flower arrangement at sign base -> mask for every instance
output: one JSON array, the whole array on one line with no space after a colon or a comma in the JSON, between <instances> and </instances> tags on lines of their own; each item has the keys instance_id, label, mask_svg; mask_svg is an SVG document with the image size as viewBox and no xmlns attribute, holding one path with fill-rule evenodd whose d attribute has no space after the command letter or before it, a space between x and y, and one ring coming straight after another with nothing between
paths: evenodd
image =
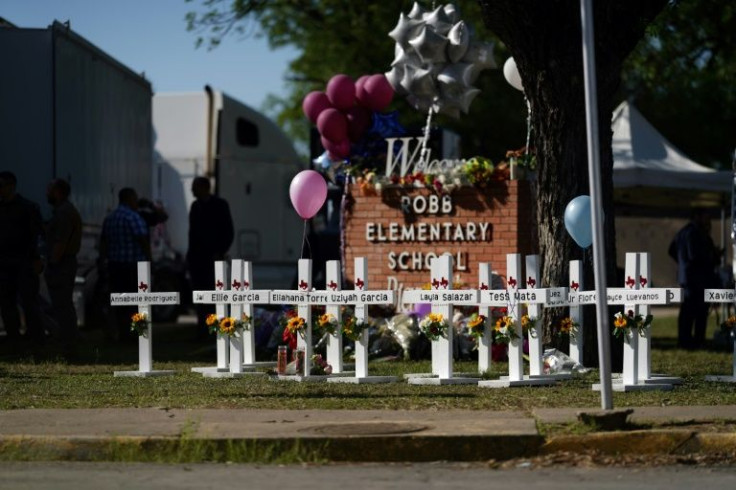
<instances>
[{"instance_id":1,"label":"flower arrangement at sign base","mask_svg":"<svg viewBox=\"0 0 736 490\"><path fill-rule=\"evenodd\" d=\"M518 338L515 328L515 320L510 316L504 316L497 319L494 328L494 343L503 343L508 344L513 340Z\"/></svg>"},{"instance_id":2,"label":"flower arrangement at sign base","mask_svg":"<svg viewBox=\"0 0 736 490\"><path fill-rule=\"evenodd\" d=\"M479 340L483 335L485 330L486 318L485 316L478 313L474 313L470 318L466 324L470 335L474 337Z\"/></svg>"},{"instance_id":3,"label":"flower arrangement at sign base","mask_svg":"<svg viewBox=\"0 0 736 490\"><path fill-rule=\"evenodd\" d=\"M133 314L131 318L131 331L135 332L138 336L147 337L148 333L149 322L146 313L138 313Z\"/></svg>"},{"instance_id":4,"label":"flower arrangement at sign base","mask_svg":"<svg viewBox=\"0 0 736 490\"><path fill-rule=\"evenodd\" d=\"M449 326L442 314L436 313L429 313L426 317L421 320L419 324L420 329L425 335L428 338L432 341L438 340L442 337L446 337Z\"/></svg>"},{"instance_id":5,"label":"flower arrangement at sign base","mask_svg":"<svg viewBox=\"0 0 736 490\"><path fill-rule=\"evenodd\" d=\"M720 326L722 333L727 336L732 336L732 337L736 336L736 316L732 315L722 322Z\"/></svg>"},{"instance_id":6,"label":"flower arrangement at sign base","mask_svg":"<svg viewBox=\"0 0 736 490\"><path fill-rule=\"evenodd\" d=\"M561 319L559 324L555 332L555 336L559 338L563 338L568 337L574 339L577 333L579 327L578 323L573 321L572 317L565 317Z\"/></svg>"},{"instance_id":7,"label":"flower arrangement at sign base","mask_svg":"<svg viewBox=\"0 0 736 490\"><path fill-rule=\"evenodd\" d=\"M313 366L309 374L316 375L328 375L332 373L332 366L326 362L320 354L314 354L311 358Z\"/></svg>"},{"instance_id":8,"label":"flower arrangement at sign base","mask_svg":"<svg viewBox=\"0 0 736 490\"><path fill-rule=\"evenodd\" d=\"M524 336L530 333L533 338L536 338L536 331L534 330L537 320L536 318L532 317L531 318L528 314L524 314L521 319L522 335Z\"/></svg>"},{"instance_id":9,"label":"flower arrangement at sign base","mask_svg":"<svg viewBox=\"0 0 736 490\"><path fill-rule=\"evenodd\" d=\"M651 314L644 317L640 314L634 315L633 311L629 310L626 315L620 312L615 314L614 319L614 328L613 335L618 338L619 337L627 338L626 333L635 329L642 335L643 335L647 327L651 325L653 318Z\"/></svg>"},{"instance_id":10,"label":"flower arrangement at sign base","mask_svg":"<svg viewBox=\"0 0 736 490\"><path fill-rule=\"evenodd\" d=\"M336 317L332 314L328 313L324 313L318 317L317 323L319 327L327 333L333 335L337 332L338 328L338 322Z\"/></svg>"},{"instance_id":11,"label":"flower arrangement at sign base","mask_svg":"<svg viewBox=\"0 0 736 490\"><path fill-rule=\"evenodd\" d=\"M363 319L358 320L355 316L349 315L344 315L343 320L342 331L345 336L351 341L358 342L361 338L363 332L368 325Z\"/></svg>"}]
</instances>

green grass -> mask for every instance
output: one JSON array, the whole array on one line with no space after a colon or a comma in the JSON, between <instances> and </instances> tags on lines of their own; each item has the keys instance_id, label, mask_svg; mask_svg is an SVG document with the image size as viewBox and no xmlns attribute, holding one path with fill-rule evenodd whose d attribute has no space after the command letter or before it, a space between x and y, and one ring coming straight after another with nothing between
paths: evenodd
<instances>
[{"instance_id":1,"label":"green grass","mask_svg":"<svg viewBox=\"0 0 736 490\"><path fill-rule=\"evenodd\" d=\"M153 366L158 369L172 369L178 371L176 376L157 378L113 378L113 371L137 368L137 346L108 345L94 339L95 331L87 332L90 339L75 361L66 362L53 347L38 353L31 350L15 352L0 349L0 409L43 408L165 407L174 408L353 409L404 409L427 410L453 409L496 410L520 410L526 412L538 407L594 407L600 405L600 394L589 389L598 376L595 371L554 387L521 388L500 390L482 389L472 386L412 386L402 383L375 385L288 383L261 378L211 379L190 372L190 367L213 364L215 356L212 342L207 342L207 348L186 339L185 332L173 329L157 331ZM733 353L707 350L691 352L675 349L676 327L674 318L656 318L653 330L652 371L682 376L684 384L669 392L614 393L614 406L709 405L736 404L736 386L706 382L702 378L708 374L731 374ZM412 362L371 362L370 373L378 376L430 371L430 361ZM455 362L455 372L476 371L476 362ZM489 376L494 378L506 373L507 364L495 363Z\"/></svg>"}]
</instances>

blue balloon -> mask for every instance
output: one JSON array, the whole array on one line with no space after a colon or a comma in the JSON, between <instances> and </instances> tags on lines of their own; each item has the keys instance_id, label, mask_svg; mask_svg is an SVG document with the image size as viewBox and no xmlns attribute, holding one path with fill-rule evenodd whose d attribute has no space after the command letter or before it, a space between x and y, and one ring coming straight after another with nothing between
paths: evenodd
<instances>
[{"instance_id":1,"label":"blue balloon","mask_svg":"<svg viewBox=\"0 0 736 490\"><path fill-rule=\"evenodd\" d=\"M585 248L589 247L592 243L592 233L591 214L590 197L586 195L581 195L571 200L568 204L565 210L564 217L565 226L568 232L573 239L580 247Z\"/></svg>"}]
</instances>

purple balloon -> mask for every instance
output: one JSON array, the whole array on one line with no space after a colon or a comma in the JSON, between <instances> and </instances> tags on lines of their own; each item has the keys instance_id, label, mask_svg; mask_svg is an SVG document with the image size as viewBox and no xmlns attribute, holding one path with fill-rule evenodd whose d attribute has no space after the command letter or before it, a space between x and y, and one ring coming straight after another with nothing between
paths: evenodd
<instances>
[{"instance_id":1,"label":"purple balloon","mask_svg":"<svg viewBox=\"0 0 736 490\"><path fill-rule=\"evenodd\" d=\"M367 94L365 94L365 82L369 79L371 75L363 75L359 77L355 83L355 91L357 102L362 105L361 99L367 97Z\"/></svg>"},{"instance_id":2,"label":"purple balloon","mask_svg":"<svg viewBox=\"0 0 736 490\"><path fill-rule=\"evenodd\" d=\"M413 313L421 317L425 317L427 315L431 312L431 304L423 303L416 303L413 308Z\"/></svg>"},{"instance_id":3,"label":"purple balloon","mask_svg":"<svg viewBox=\"0 0 736 490\"><path fill-rule=\"evenodd\" d=\"M332 77L329 81L326 88L326 93L329 100L334 107L341 110L346 110L353 106L355 102L355 98L356 90L355 83L351 77L343 74L339 74Z\"/></svg>"},{"instance_id":4,"label":"purple balloon","mask_svg":"<svg viewBox=\"0 0 736 490\"><path fill-rule=\"evenodd\" d=\"M358 95L360 104L376 112L380 112L386 109L390 104L394 94L393 88L384 74L376 74L371 76L363 85L363 91Z\"/></svg>"},{"instance_id":5,"label":"purple balloon","mask_svg":"<svg viewBox=\"0 0 736 490\"><path fill-rule=\"evenodd\" d=\"M317 91L313 91L307 94L303 100L302 107L304 113L312 123L316 124L319 114L324 110L331 107L331 105L327 96L324 92Z\"/></svg>"},{"instance_id":6,"label":"purple balloon","mask_svg":"<svg viewBox=\"0 0 736 490\"><path fill-rule=\"evenodd\" d=\"M317 119L317 127L321 136L333 142L338 142L347 139L347 120L344 114L335 108L329 108L322 111Z\"/></svg>"},{"instance_id":7,"label":"purple balloon","mask_svg":"<svg viewBox=\"0 0 736 490\"><path fill-rule=\"evenodd\" d=\"M347 130L350 141L355 142L359 141L365 132L371 125L372 121L371 116L372 115L370 110L361 106L355 106L347 111Z\"/></svg>"},{"instance_id":8,"label":"purple balloon","mask_svg":"<svg viewBox=\"0 0 736 490\"><path fill-rule=\"evenodd\" d=\"M320 209L326 200L327 192L327 185L322 175L313 170L305 170L298 173L291 181L289 192L290 197L293 207L301 218L306 220L312 218Z\"/></svg>"},{"instance_id":9,"label":"purple balloon","mask_svg":"<svg viewBox=\"0 0 736 490\"><path fill-rule=\"evenodd\" d=\"M350 155L350 141L346 139L337 142L333 142L329 140L324 137L321 137L321 141L322 145L328 152L331 160L342 160Z\"/></svg>"}]
</instances>

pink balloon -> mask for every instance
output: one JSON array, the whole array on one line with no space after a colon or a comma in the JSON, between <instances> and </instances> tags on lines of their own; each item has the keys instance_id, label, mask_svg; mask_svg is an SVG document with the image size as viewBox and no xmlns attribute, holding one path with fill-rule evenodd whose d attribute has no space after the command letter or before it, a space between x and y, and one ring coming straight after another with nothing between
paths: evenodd
<instances>
[{"instance_id":1,"label":"pink balloon","mask_svg":"<svg viewBox=\"0 0 736 490\"><path fill-rule=\"evenodd\" d=\"M333 142L325 138L326 137L321 137L321 142L323 147L328 151L330 155L332 160L342 160L350 155L350 141L346 139L337 142Z\"/></svg>"},{"instance_id":2,"label":"pink balloon","mask_svg":"<svg viewBox=\"0 0 736 490\"><path fill-rule=\"evenodd\" d=\"M327 194L327 185L323 177L317 172L313 170L305 170L298 173L291 181L289 192L290 197L293 207L302 219L310 219L318 212L325 202Z\"/></svg>"},{"instance_id":3,"label":"pink balloon","mask_svg":"<svg viewBox=\"0 0 736 490\"><path fill-rule=\"evenodd\" d=\"M365 107L359 106L355 106L347 111L347 130L350 141L355 142L359 141L365 132L371 125L371 111Z\"/></svg>"},{"instance_id":4,"label":"pink balloon","mask_svg":"<svg viewBox=\"0 0 736 490\"><path fill-rule=\"evenodd\" d=\"M374 74L363 84L363 94L358 94L360 104L374 111L380 112L387 108L393 98L394 92L393 88L387 79L384 74Z\"/></svg>"},{"instance_id":5,"label":"pink balloon","mask_svg":"<svg viewBox=\"0 0 736 490\"><path fill-rule=\"evenodd\" d=\"M341 110L346 110L353 106L355 102L355 82L348 76L343 74L339 74L332 77L329 81L326 88L326 93L329 100L334 107Z\"/></svg>"},{"instance_id":6,"label":"pink balloon","mask_svg":"<svg viewBox=\"0 0 736 490\"><path fill-rule=\"evenodd\" d=\"M307 94L303 100L302 107L304 113L311 122L315 124L320 113L324 110L331 107L331 105L327 96L324 92L317 91L313 91Z\"/></svg>"},{"instance_id":7,"label":"pink balloon","mask_svg":"<svg viewBox=\"0 0 736 490\"><path fill-rule=\"evenodd\" d=\"M371 75L363 75L359 77L355 84L355 90L357 102L362 105L361 99L367 97L367 93L366 95L364 86L366 81L370 78Z\"/></svg>"},{"instance_id":8,"label":"pink balloon","mask_svg":"<svg viewBox=\"0 0 736 490\"><path fill-rule=\"evenodd\" d=\"M317 127L321 136L333 142L338 142L347 138L347 120L344 114L335 108L329 108L322 111L317 118Z\"/></svg>"}]
</instances>

